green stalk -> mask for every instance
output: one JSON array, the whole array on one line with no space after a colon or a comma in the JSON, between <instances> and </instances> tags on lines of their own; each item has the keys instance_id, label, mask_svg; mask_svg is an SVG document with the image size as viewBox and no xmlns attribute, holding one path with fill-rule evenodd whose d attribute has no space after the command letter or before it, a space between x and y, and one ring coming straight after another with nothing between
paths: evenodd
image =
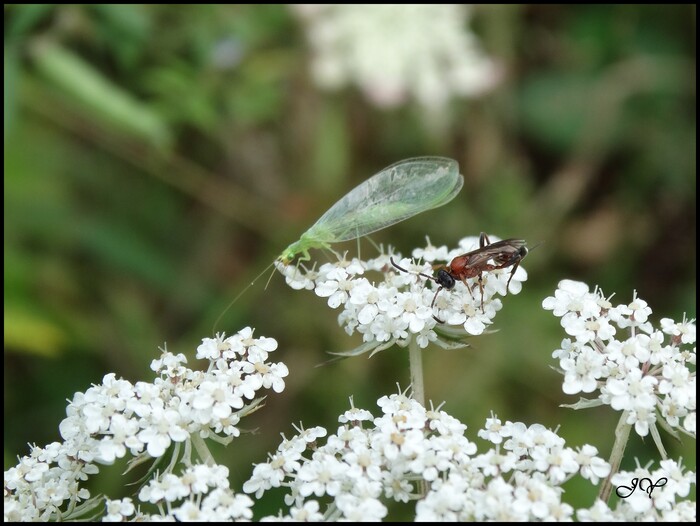
<instances>
[{"instance_id":1,"label":"green stalk","mask_svg":"<svg viewBox=\"0 0 700 526\"><path fill-rule=\"evenodd\" d=\"M200 458L206 465L211 466L215 465L215 461L205 442L198 433L191 434L191 439L196 451Z\"/></svg>"},{"instance_id":2,"label":"green stalk","mask_svg":"<svg viewBox=\"0 0 700 526\"><path fill-rule=\"evenodd\" d=\"M413 399L420 403L425 408L425 400L422 361L422 354L421 349L414 338L412 338L409 345L409 362L411 382L413 395ZM417 488L421 499L427 495L427 484L425 480L419 480Z\"/></svg>"},{"instance_id":3,"label":"green stalk","mask_svg":"<svg viewBox=\"0 0 700 526\"><path fill-rule=\"evenodd\" d=\"M425 400L422 361L422 355L421 350L416 341L415 338L411 338L409 346L409 361L411 382L414 400L418 401L425 408Z\"/></svg>"},{"instance_id":4,"label":"green stalk","mask_svg":"<svg viewBox=\"0 0 700 526\"><path fill-rule=\"evenodd\" d=\"M609 461L611 467L611 471L601 487L598 498L607 504L612 491L612 484L611 479L619 470L620 465L629 437L632 425L626 423L628 416L628 411L624 411L621 416L615 431L615 440Z\"/></svg>"}]
</instances>

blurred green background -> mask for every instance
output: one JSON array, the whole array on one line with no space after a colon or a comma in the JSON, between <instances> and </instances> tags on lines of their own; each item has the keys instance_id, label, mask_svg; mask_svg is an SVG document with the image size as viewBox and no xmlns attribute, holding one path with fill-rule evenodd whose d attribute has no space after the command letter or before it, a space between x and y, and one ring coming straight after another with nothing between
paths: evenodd
<instances>
[{"instance_id":1,"label":"blurred green background","mask_svg":"<svg viewBox=\"0 0 700 526\"><path fill-rule=\"evenodd\" d=\"M285 6L5 5L4 117L5 263L4 451L6 468L33 443L41 445L56 440L67 399L112 371L133 382L153 378L148 366L161 345L190 357L228 303L289 244L349 189L392 162L419 155L443 155L457 159L467 182L453 202L373 235L374 241L392 244L405 254L429 239L453 247L464 236L486 233L544 243L523 262L530 275L521 295L506 297L493 334L474 339L472 348L459 352L430 349L424 354L426 395L469 426L471 439L493 409L501 418L558 427L570 445L595 444L607 459L618 415L606 408L575 412L558 406L577 399L563 395L551 355L564 336L557 319L540 307L562 278L580 279L627 303L636 289L654 310L654 319L696 317L696 191L695 6L478 6L469 25L487 54L502 65L504 75L497 87L479 98L451 100L446 117L438 126L413 102L388 111L372 106L355 87L331 93L316 88L309 74L310 50L300 20ZM374 400L409 384L407 353L398 349L317 368L329 351L348 350L360 344L337 327L336 313L310 291L291 291L277 275L264 291L265 275L225 313L216 330L232 333L248 325L280 342L276 357L290 368L286 391L269 396L265 408L242 421L249 432L215 456L231 467L232 486L238 486L296 422L330 427L353 394L355 405L375 410ZM662 432L670 454L695 467L694 442L679 444ZM106 470L95 489L126 496L118 469ZM634 438L629 445L630 454L657 459L652 441ZM584 485L571 490L577 505L589 504L596 490ZM362 254L373 254L372 245L363 241Z\"/></svg>"}]
</instances>

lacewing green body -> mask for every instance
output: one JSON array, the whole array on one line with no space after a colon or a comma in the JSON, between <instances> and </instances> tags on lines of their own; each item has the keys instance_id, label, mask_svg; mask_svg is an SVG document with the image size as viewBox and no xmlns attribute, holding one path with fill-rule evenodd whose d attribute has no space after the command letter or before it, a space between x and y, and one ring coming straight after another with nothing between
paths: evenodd
<instances>
[{"instance_id":1,"label":"lacewing green body","mask_svg":"<svg viewBox=\"0 0 700 526\"><path fill-rule=\"evenodd\" d=\"M286 265L301 253L303 261L310 259L309 250L315 248L329 248L331 244L355 239L375 232L428 210L442 206L454 198L462 187L464 181L456 161L448 158L438 157L421 157L400 161L382 170L356 187L337 202L295 242L288 246L277 259Z\"/></svg>"}]
</instances>

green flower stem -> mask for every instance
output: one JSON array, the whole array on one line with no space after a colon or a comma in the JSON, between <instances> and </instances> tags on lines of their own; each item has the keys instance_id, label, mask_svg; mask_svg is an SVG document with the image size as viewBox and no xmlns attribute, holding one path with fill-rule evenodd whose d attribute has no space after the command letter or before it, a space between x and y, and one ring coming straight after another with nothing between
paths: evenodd
<instances>
[{"instance_id":1,"label":"green flower stem","mask_svg":"<svg viewBox=\"0 0 700 526\"><path fill-rule=\"evenodd\" d=\"M611 468L610 473L602 485L599 493L599 497L603 502L607 503L612 491L612 484L611 479L619 470L620 465L629 437L632 425L626 423L628 416L628 411L624 411L621 416L615 431L615 440L609 461Z\"/></svg>"},{"instance_id":2,"label":"green flower stem","mask_svg":"<svg viewBox=\"0 0 700 526\"><path fill-rule=\"evenodd\" d=\"M424 407L426 407L425 402L423 374L422 361L422 352L414 337L409 344L409 362L411 382L413 395L413 399L420 403ZM419 480L417 487L420 498L424 498L427 494L428 486L426 480Z\"/></svg>"},{"instance_id":3,"label":"green flower stem","mask_svg":"<svg viewBox=\"0 0 700 526\"><path fill-rule=\"evenodd\" d=\"M210 466L214 465L215 461L212 455L203 439L196 433L190 435L193 444L197 453L202 461L206 464Z\"/></svg>"},{"instance_id":4,"label":"green flower stem","mask_svg":"<svg viewBox=\"0 0 700 526\"><path fill-rule=\"evenodd\" d=\"M411 382L413 394L413 398L425 408L424 382L423 379L422 356L421 350L414 337L412 338L409 345L409 361Z\"/></svg>"}]
</instances>

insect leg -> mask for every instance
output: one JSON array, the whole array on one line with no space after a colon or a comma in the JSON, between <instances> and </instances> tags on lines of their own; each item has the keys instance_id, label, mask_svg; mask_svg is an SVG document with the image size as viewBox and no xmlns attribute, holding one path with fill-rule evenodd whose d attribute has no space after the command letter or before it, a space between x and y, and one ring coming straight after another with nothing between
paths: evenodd
<instances>
[{"instance_id":1,"label":"insect leg","mask_svg":"<svg viewBox=\"0 0 700 526\"><path fill-rule=\"evenodd\" d=\"M296 279L297 274L299 271L299 265L300 267L302 261L306 261L311 259L310 256L307 251L306 255L309 257L301 257L297 260L294 271L294 274L292 279Z\"/></svg>"},{"instance_id":2,"label":"insect leg","mask_svg":"<svg viewBox=\"0 0 700 526\"><path fill-rule=\"evenodd\" d=\"M518 260L514 265L507 283L506 288L506 292L508 292L509 285L513 277L515 272L519 266L520 262L520 260Z\"/></svg>"},{"instance_id":3,"label":"insect leg","mask_svg":"<svg viewBox=\"0 0 700 526\"><path fill-rule=\"evenodd\" d=\"M342 255L336 251L329 247L327 247L327 249L337 260L338 261L344 261L347 254L347 252L343 253Z\"/></svg>"},{"instance_id":4,"label":"insect leg","mask_svg":"<svg viewBox=\"0 0 700 526\"><path fill-rule=\"evenodd\" d=\"M435 302L439 293L443 288L441 285L436 292L433 299L431 303L431 309L434 308Z\"/></svg>"},{"instance_id":5,"label":"insect leg","mask_svg":"<svg viewBox=\"0 0 700 526\"><path fill-rule=\"evenodd\" d=\"M438 295L439 293L443 288L441 285L436 292L433 299L431 303L431 309L433 309ZM445 322L437 317L438 316L433 315L433 318L439 323L444 324Z\"/></svg>"},{"instance_id":6,"label":"insect leg","mask_svg":"<svg viewBox=\"0 0 700 526\"><path fill-rule=\"evenodd\" d=\"M478 276L478 281L480 290L481 298L480 307L481 305L482 315L485 311L484 310L484 297L483 282L482 277L483 273L481 271Z\"/></svg>"},{"instance_id":7,"label":"insect leg","mask_svg":"<svg viewBox=\"0 0 700 526\"><path fill-rule=\"evenodd\" d=\"M469 293L471 298L474 299L473 294L471 288L467 282L465 277L462 277L461 280L465 286Z\"/></svg>"},{"instance_id":8,"label":"insect leg","mask_svg":"<svg viewBox=\"0 0 700 526\"><path fill-rule=\"evenodd\" d=\"M490 244L490 240L487 234L483 232L481 232L480 237L479 244L480 242L480 248L484 248L486 246Z\"/></svg>"},{"instance_id":9,"label":"insect leg","mask_svg":"<svg viewBox=\"0 0 700 526\"><path fill-rule=\"evenodd\" d=\"M301 256L298 258L297 263L297 267L298 269L298 264L303 261L310 261L311 257L308 249L303 249L305 250L300 251Z\"/></svg>"}]
</instances>

